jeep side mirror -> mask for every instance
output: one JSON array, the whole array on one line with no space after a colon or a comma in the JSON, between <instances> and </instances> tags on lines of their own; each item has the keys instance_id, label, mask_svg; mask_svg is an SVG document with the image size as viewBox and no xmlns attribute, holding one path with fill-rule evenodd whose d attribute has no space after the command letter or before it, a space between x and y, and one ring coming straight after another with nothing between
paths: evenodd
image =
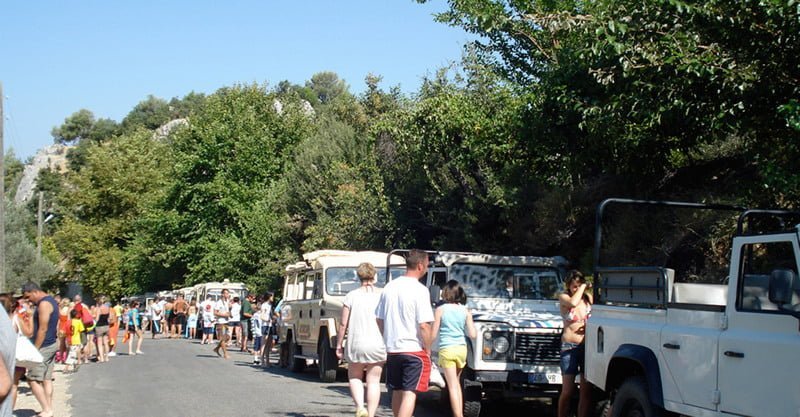
<instances>
[{"instance_id":1,"label":"jeep side mirror","mask_svg":"<svg viewBox=\"0 0 800 417\"><path fill-rule=\"evenodd\" d=\"M795 278L795 274L792 270L782 269L774 269L770 275L768 297L771 302L780 305L788 304L792 302L792 285Z\"/></svg>"}]
</instances>

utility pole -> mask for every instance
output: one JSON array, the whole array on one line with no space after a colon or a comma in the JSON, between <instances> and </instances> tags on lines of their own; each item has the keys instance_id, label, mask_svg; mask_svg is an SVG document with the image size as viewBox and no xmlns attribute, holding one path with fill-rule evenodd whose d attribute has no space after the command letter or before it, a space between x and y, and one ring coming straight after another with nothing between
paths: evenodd
<instances>
[{"instance_id":1,"label":"utility pole","mask_svg":"<svg viewBox=\"0 0 800 417\"><path fill-rule=\"evenodd\" d=\"M0 292L6 292L6 276L5 272L6 268L5 255L5 186L4 143L3 139L4 135L4 118L3 109L4 97L3 93L2 82L0 82L0 197L2 197L2 202L0 202Z\"/></svg>"},{"instance_id":2,"label":"utility pole","mask_svg":"<svg viewBox=\"0 0 800 417\"><path fill-rule=\"evenodd\" d=\"M36 259L39 260L41 259L42 243L43 223L43 191L39 191L38 196L37 224L37 246Z\"/></svg>"}]
</instances>

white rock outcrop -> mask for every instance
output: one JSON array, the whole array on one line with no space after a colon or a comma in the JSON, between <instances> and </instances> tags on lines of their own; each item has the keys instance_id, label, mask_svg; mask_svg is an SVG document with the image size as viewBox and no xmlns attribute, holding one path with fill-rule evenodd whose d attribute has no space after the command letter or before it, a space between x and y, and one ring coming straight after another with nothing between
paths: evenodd
<instances>
[{"instance_id":1,"label":"white rock outcrop","mask_svg":"<svg viewBox=\"0 0 800 417\"><path fill-rule=\"evenodd\" d=\"M25 165L21 180L16 192L14 200L16 204L23 204L32 198L36 184L36 180L39 174L42 169L48 169L60 173L65 173L68 168L68 163L66 157L67 152L72 147L60 144L54 144L41 149L37 152L30 163Z\"/></svg>"}]
</instances>

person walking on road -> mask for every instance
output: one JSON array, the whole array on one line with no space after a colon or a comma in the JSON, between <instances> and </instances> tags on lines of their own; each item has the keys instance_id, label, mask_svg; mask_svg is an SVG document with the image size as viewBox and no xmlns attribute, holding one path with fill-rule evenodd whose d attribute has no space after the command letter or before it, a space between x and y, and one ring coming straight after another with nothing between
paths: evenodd
<instances>
[{"instance_id":1,"label":"person walking on road","mask_svg":"<svg viewBox=\"0 0 800 417\"><path fill-rule=\"evenodd\" d=\"M133 301L130 305L130 307L127 312L127 326L126 330L128 339L128 355L132 356L135 354L143 354L141 349L143 338L143 333L141 325L141 316L139 309L140 304L139 301ZM136 352L133 352L133 341L135 335L137 339Z\"/></svg>"},{"instance_id":2,"label":"person walking on road","mask_svg":"<svg viewBox=\"0 0 800 417\"><path fill-rule=\"evenodd\" d=\"M159 300L153 300L149 305L147 311L149 318L150 318L151 334L152 339L156 339L157 334L161 333L162 317L162 304L160 304Z\"/></svg>"},{"instance_id":3,"label":"person walking on road","mask_svg":"<svg viewBox=\"0 0 800 417\"><path fill-rule=\"evenodd\" d=\"M179 293L176 300L173 305L173 315L174 313L173 324L174 328L172 338L178 338L183 337L183 330L187 323L187 314L189 310L189 304L185 301L183 293Z\"/></svg>"},{"instance_id":4,"label":"person walking on road","mask_svg":"<svg viewBox=\"0 0 800 417\"><path fill-rule=\"evenodd\" d=\"M59 318L58 304L52 296L43 291L37 284L30 282L22 287L23 296L36 305L33 321L34 326L32 340L33 344L41 352L43 359L43 363L29 369L27 373L27 379L32 392L42 408L39 417L52 417L54 413L53 406L53 377L55 353L58 349L57 338L57 330Z\"/></svg>"},{"instance_id":5,"label":"person walking on road","mask_svg":"<svg viewBox=\"0 0 800 417\"><path fill-rule=\"evenodd\" d=\"M254 312L252 304L254 302L254 298L252 294L248 294L242 301L241 308L241 336L240 338L241 352L249 351L248 346L248 341L251 330L251 320Z\"/></svg>"},{"instance_id":6,"label":"person walking on road","mask_svg":"<svg viewBox=\"0 0 800 417\"><path fill-rule=\"evenodd\" d=\"M200 344L211 344L214 340L214 327L216 321L214 315L214 302L211 294L206 294L206 300L201 303L200 306L202 318L203 332L203 337Z\"/></svg>"},{"instance_id":7,"label":"person walking on road","mask_svg":"<svg viewBox=\"0 0 800 417\"><path fill-rule=\"evenodd\" d=\"M417 392L427 392L431 368L430 353L433 338L432 327L434 317L427 288L418 281L427 274L429 261L428 254L422 250L412 249L406 259L406 274L388 283L381 294L376 310L377 323L381 330L387 351L386 373L386 386L392 389L392 409L394 417L412 417L415 408Z\"/></svg>"},{"instance_id":8,"label":"person walking on road","mask_svg":"<svg viewBox=\"0 0 800 417\"><path fill-rule=\"evenodd\" d=\"M188 338L193 341L196 337L196 333L198 322L198 307L193 303L189 306L188 313L187 322Z\"/></svg>"},{"instance_id":9,"label":"person walking on road","mask_svg":"<svg viewBox=\"0 0 800 417\"><path fill-rule=\"evenodd\" d=\"M361 286L347 294L344 300L337 340L336 354L339 359L344 359L348 364L348 375L350 391L356 407L356 417L374 417L380 400L380 379L383 366L386 360L386 351L382 335L376 321L375 312L380 296L380 290L374 286L376 274L376 268L371 263L361 263L357 269L357 275L361 282ZM364 400L364 378L366 374L366 407ZM347 338L346 349L344 345L345 333Z\"/></svg>"},{"instance_id":10,"label":"person walking on road","mask_svg":"<svg viewBox=\"0 0 800 417\"><path fill-rule=\"evenodd\" d=\"M108 362L108 355L110 351L109 334L109 329L112 323L116 322L116 316L106 296L100 296L98 301L97 312L95 329L97 345L97 359L99 363Z\"/></svg>"},{"instance_id":11,"label":"person walking on road","mask_svg":"<svg viewBox=\"0 0 800 417\"><path fill-rule=\"evenodd\" d=\"M274 293L269 292L263 297L265 298L260 307L262 341L258 354L264 367L270 367L270 354L274 343L273 334L277 331L274 327L275 323L274 318Z\"/></svg>"},{"instance_id":12,"label":"person walking on road","mask_svg":"<svg viewBox=\"0 0 800 417\"><path fill-rule=\"evenodd\" d=\"M452 411L454 417L463 417L463 405L462 392L460 384L460 375L466 364L467 356L467 337L474 339L478 335L471 314L466 307L466 293L456 280L449 280L442 291L443 304L436 308L434 315L433 335L438 335L439 344L438 365L443 369Z\"/></svg>"},{"instance_id":13,"label":"person walking on road","mask_svg":"<svg viewBox=\"0 0 800 417\"><path fill-rule=\"evenodd\" d=\"M563 318L563 327L561 352L562 390L558 400L558 417L565 417L569 415L570 401L576 388L575 383L576 375L581 374L577 416L582 417L588 416L591 400L591 384L586 380L584 371L584 339L586 322L591 313L592 295L586 291L592 286L587 283L582 273L576 270L569 271L565 280L566 291L559 295L560 311Z\"/></svg>"},{"instance_id":14,"label":"person walking on road","mask_svg":"<svg viewBox=\"0 0 800 417\"><path fill-rule=\"evenodd\" d=\"M221 297L214 305L214 309L213 309L217 324L216 328L219 341L218 345L213 350L217 355L222 357L225 359L230 359L227 350L227 343L230 339L228 332L228 322L231 316L230 309L229 293L228 289L223 289L221 293Z\"/></svg>"}]
</instances>

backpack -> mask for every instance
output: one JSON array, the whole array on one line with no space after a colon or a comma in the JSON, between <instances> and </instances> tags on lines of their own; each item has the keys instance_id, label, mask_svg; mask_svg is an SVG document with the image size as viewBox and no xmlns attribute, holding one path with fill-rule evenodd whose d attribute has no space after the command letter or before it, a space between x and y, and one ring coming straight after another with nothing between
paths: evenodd
<instances>
[{"instance_id":1,"label":"backpack","mask_svg":"<svg viewBox=\"0 0 800 417\"><path fill-rule=\"evenodd\" d=\"M82 306L81 307L81 320L84 325L87 329L92 327L93 325L94 327L94 319L88 309Z\"/></svg>"}]
</instances>

